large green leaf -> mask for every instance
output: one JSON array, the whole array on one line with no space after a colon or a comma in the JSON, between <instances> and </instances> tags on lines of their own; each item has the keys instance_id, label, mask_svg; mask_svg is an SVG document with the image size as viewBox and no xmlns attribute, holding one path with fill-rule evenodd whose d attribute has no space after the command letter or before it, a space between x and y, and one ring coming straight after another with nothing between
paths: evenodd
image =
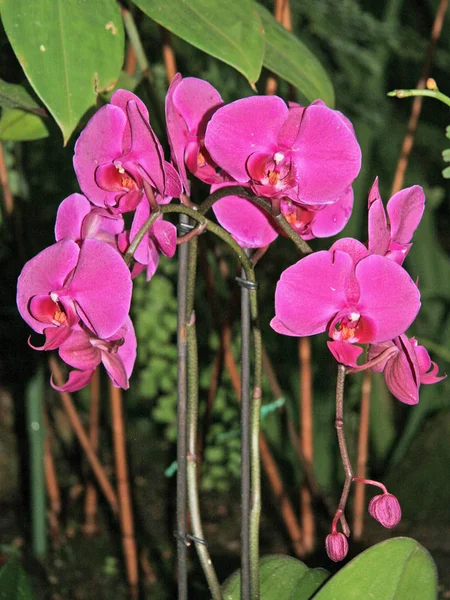
<instances>
[{"instance_id":1,"label":"large green leaf","mask_svg":"<svg viewBox=\"0 0 450 600\"><path fill-rule=\"evenodd\" d=\"M0 107L7 108L17 108L38 114L44 115L46 114L45 109L41 108L37 103L30 95L24 87L16 84L12 84L0 79Z\"/></svg>"},{"instance_id":2,"label":"large green leaf","mask_svg":"<svg viewBox=\"0 0 450 600\"><path fill-rule=\"evenodd\" d=\"M264 600L309 600L330 575L323 569L310 569L302 562L292 557L281 555L269 555L260 560L260 597ZM236 571L223 585L223 600L240 600L240 571Z\"/></svg>"},{"instance_id":3,"label":"large green leaf","mask_svg":"<svg viewBox=\"0 0 450 600\"><path fill-rule=\"evenodd\" d=\"M83 115L96 101L97 94L113 87L119 75L123 60L124 46L124 33L119 9L115 0L96 0L94 4L82 0L0 0L1 16L5 30L15 53L31 85L47 107L61 129L66 143Z\"/></svg>"},{"instance_id":4,"label":"large green leaf","mask_svg":"<svg viewBox=\"0 0 450 600\"><path fill-rule=\"evenodd\" d=\"M370 548L358 556L342 569L314 596L314 600L359 600L363 599L380 600L436 600L437 594L436 568L433 561L428 553L419 543L412 539L399 537L382 542Z\"/></svg>"},{"instance_id":5,"label":"large green leaf","mask_svg":"<svg viewBox=\"0 0 450 600\"><path fill-rule=\"evenodd\" d=\"M232 66L244 75L252 85L258 80L261 71L264 52L264 35L258 11L253 0L228 0L224 1L198 0L132 0L140 9L151 18L178 36L198 48Z\"/></svg>"},{"instance_id":6,"label":"large green leaf","mask_svg":"<svg viewBox=\"0 0 450 600\"><path fill-rule=\"evenodd\" d=\"M327 73L318 60L308 48L295 36L274 19L273 15L265 8L258 4L258 10L262 20L266 38L264 61L264 66L293 85L310 101L321 99L330 107L334 107L334 90Z\"/></svg>"},{"instance_id":7,"label":"large green leaf","mask_svg":"<svg viewBox=\"0 0 450 600\"><path fill-rule=\"evenodd\" d=\"M0 570L0 600L34 600L34 598L25 573L19 562L16 558L11 558L4 567Z\"/></svg>"},{"instance_id":8,"label":"large green leaf","mask_svg":"<svg viewBox=\"0 0 450 600\"><path fill-rule=\"evenodd\" d=\"M19 109L3 109L0 121L0 141L31 141L47 137L48 133L47 129L41 118L35 114L30 113Z\"/></svg>"}]
</instances>

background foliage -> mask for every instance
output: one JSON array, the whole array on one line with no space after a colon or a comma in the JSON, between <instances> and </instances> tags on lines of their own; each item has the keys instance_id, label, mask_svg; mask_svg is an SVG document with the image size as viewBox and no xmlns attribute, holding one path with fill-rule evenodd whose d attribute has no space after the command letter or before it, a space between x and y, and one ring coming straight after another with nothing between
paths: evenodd
<instances>
[{"instance_id":1,"label":"background foliage","mask_svg":"<svg viewBox=\"0 0 450 600\"><path fill-rule=\"evenodd\" d=\"M278 93L286 99L294 92L298 100L308 102L320 97L346 114L353 122L363 153L363 168L355 186L355 210L343 235L366 239L367 191L378 174L383 198L387 201L411 107L410 101L387 98L387 90L415 87L422 68L431 27L438 4L437 0L415 1L334 0L291 2L293 34L286 32L269 16L274 7L266 1L266 8L249 0L223 3L200 0L165 2L142 0L126 7L134 16L149 65L149 80L141 59L134 74L124 72L124 52L135 35L126 18L124 27L119 6L108 0L97 1L95 9L80 0L1 1L0 135L15 203L14 214L1 213L0 255L3 289L0 308L1 370L5 437L14 426L10 455L25 465L25 433L22 426L24 385L39 361L26 346L28 332L15 313L15 283L23 262L52 242L56 207L65 196L78 189L71 162L75 138L90 116L118 86L132 89L148 104L154 128L166 146L162 116L167 82L161 49L162 25L174 33L172 41L180 73L209 80L227 102L253 93L252 86L263 94L269 69L280 76ZM139 343L138 363L126 401L130 449L136 488L137 519L143 522L139 541L155 557L157 575L170 573L174 485L170 467L174 456L176 375L174 338L176 329L175 262L164 260L150 284L137 280L132 307ZM448 540L442 533L449 524L450 487L443 476L450 460L448 441L450 426L449 379L435 386L422 386L419 406L409 407L393 401L380 378L374 377L370 421L370 474L387 482L400 499L405 517L400 530L425 543L440 564L445 588L449 553ZM208 392L220 341L220 325L231 313L232 351L238 357L239 339L232 297L237 266L223 248L202 239L202 255L198 286L198 304L204 451L201 480L210 518L226 514L232 522L238 503L236 493L239 475L239 413L229 373L224 369L213 406L208 404ZM444 372L450 368L450 198L448 181L442 178L447 108L431 100L425 101L404 185L420 184L425 188L428 205L406 265L412 277L419 280L424 305L411 333L426 344ZM282 388L284 403L264 417L263 428L294 505L304 476L286 431L287 418L297 426L299 375L297 340L276 335L267 324L273 315L273 294L280 272L295 260L292 244L279 238L258 265L264 343ZM323 493L336 503L343 478L333 426L335 367L326 348L324 335L312 339L314 387L314 470ZM28 497L16 474L17 485L0 499L12 514L0 532L5 543L27 532L17 525ZM65 425L57 429L64 442L57 454L62 476L61 485L68 491L81 476L78 454ZM431 72L445 94L450 74L450 29L447 15ZM345 410L350 448L356 449L362 377L353 375ZM269 489L265 490L266 535L263 527L263 552L278 544L290 550L279 517L267 510L273 503ZM96 567L116 590L121 570L107 568L109 553L99 546ZM220 525L213 530L219 553L230 557L232 545ZM319 546L329 524L319 505ZM103 457L108 460L110 443L105 418ZM269 404L276 400L265 380L264 399ZM152 592L171 597L170 583ZM368 529L364 544L383 536ZM193 197L204 198L208 190L199 185ZM315 241L314 248L327 248L333 240ZM11 410L9 397L14 402L15 426L7 417ZM310 560L313 567L323 564L321 552ZM201 577L194 579L195 594L202 590ZM79 393L80 409L86 408L87 396ZM48 390L49 403L55 407L55 399Z\"/></svg>"}]
</instances>

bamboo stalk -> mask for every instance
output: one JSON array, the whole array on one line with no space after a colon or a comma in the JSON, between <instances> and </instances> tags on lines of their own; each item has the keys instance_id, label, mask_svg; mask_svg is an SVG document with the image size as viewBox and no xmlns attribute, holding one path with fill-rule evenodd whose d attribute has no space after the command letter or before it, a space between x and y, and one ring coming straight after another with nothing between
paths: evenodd
<instances>
[{"instance_id":1,"label":"bamboo stalk","mask_svg":"<svg viewBox=\"0 0 450 600\"><path fill-rule=\"evenodd\" d=\"M391 196L397 192L402 188L405 174L409 161L410 154L413 148L415 132L416 131L422 107L423 98L418 96L413 99L410 117L407 128L407 132L405 136L397 165L391 192ZM437 42L441 33L445 15L448 5L448 0L441 0L438 7L433 25L425 60L419 80L417 84L417 89L425 89L425 88Z\"/></svg>"},{"instance_id":2,"label":"bamboo stalk","mask_svg":"<svg viewBox=\"0 0 450 600\"><path fill-rule=\"evenodd\" d=\"M100 379L98 368L94 373L90 386L89 432L89 441L94 451L98 452L99 436L100 391ZM87 483L84 508L85 520L83 527L83 533L88 536L94 535L98 530L96 518L97 514L97 491L92 481L90 479Z\"/></svg>"},{"instance_id":3,"label":"bamboo stalk","mask_svg":"<svg viewBox=\"0 0 450 600\"><path fill-rule=\"evenodd\" d=\"M4 151L2 143L0 141L0 184L2 188L3 192L3 198L6 217L10 217L14 210L14 198L11 191L6 164Z\"/></svg>"},{"instance_id":4,"label":"bamboo stalk","mask_svg":"<svg viewBox=\"0 0 450 600\"><path fill-rule=\"evenodd\" d=\"M300 368L300 387L299 391L300 401L300 435L301 453L312 471L313 469L313 409L312 386L311 351L311 345L309 337L302 337L298 343ZM305 552L310 553L314 549L315 541L315 520L312 508L312 496L305 480L301 487L300 495L302 527Z\"/></svg>"},{"instance_id":5,"label":"bamboo stalk","mask_svg":"<svg viewBox=\"0 0 450 600\"><path fill-rule=\"evenodd\" d=\"M43 412L45 428L44 449L44 471L49 505L48 517L50 533L53 545L56 549L60 543L60 524L59 519L61 511L61 498L54 461L52 453L52 439L49 420L45 407Z\"/></svg>"},{"instance_id":6,"label":"bamboo stalk","mask_svg":"<svg viewBox=\"0 0 450 600\"><path fill-rule=\"evenodd\" d=\"M368 453L369 431L370 405L371 394L372 374L370 370L365 370L363 377L361 399L359 434L357 454L356 474L357 478L366 479L367 475L367 463ZM360 540L362 536L365 510L365 491L366 487L364 483L355 483L355 489L353 515L353 535L356 540Z\"/></svg>"},{"instance_id":7,"label":"bamboo stalk","mask_svg":"<svg viewBox=\"0 0 450 600\"><path fill-rule=\"evenodd\" d=\"M161 27L162 39L162 47L163 57L166 73L166 75L169 85L177 72L176 60L172 45L170 32L166 28Z\"/></svg>"},{"instance_id":8,"label":"bamboo stalk","mask_svg":"<svg viewBox=\"0 0 450 600\"><path fill-rule=\"evenodd\" d=\"M110 506L113 513L117 515L118 509L118 503L116 495L103 467L91 445L88 437L76 409L71 396L68 392L59 392L59 395L70 423L74 431L90 465L101 489ZM64 383L64 379L58 363L54 356L50 356L49 361L50 369L57 385L61 387Z\"/></svg>"},{"instance_id":9,"label":"bamboo stalk","mask_svg":"<svg viewBox=\"0 0 450 600\"><path fill-rule=\"evenodd\" d=\"M127 578L130 592L130 596L133 600L137 600L139 595L138 566L138 558L136 541L134 531L134 523L129 481L126 451L125 434L122 397L122 390L114 386L110 380L109 390L112 425L116 471L117 491L119 502L119 513L122 536L122 542L125 559Z\"/></svg>"}]
</instances>

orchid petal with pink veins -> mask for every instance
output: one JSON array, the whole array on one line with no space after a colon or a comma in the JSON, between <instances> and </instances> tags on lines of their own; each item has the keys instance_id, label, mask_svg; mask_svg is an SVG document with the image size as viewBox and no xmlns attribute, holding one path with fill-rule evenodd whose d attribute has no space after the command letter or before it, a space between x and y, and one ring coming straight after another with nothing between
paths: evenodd
<instances>
[{"instance_id":1,"label":"orchid petal with pink veins","mask_svg":"<svg viewBox=\"0 0 450 600\"><path fill-rule=\"evenodd\" d=\"M50 382L53 388L58 391L63 392L74 392L79 390L83 388L90 383L95 370L87 371L80 371L74 370L69 372L69 376L67 381L64 385L60 386L55 385L52 378Z\"/></svg>"},{"instance_id":2,"label":"orchid petal with pink veins","mask_svg":"<svg viewBox=\"0 0 450 600\"><path fill-rule=\"evenodd\" d=\"M377 327L375 335L370 341L374 343L391 339L403 333L413 322L420 308L420 294L416 285L405 270L395 262L384 257L372 255L363 259L356 265L355 274L360 286L360 295L358 307L360 313L369 315Z\"/></svg>"},{"instance_id":3,"label":"orchid petal with pink veins","mask_svg":"<svg viewBox=\"0 0 450 600\"><path fill-rule=\"evenodd\" d=\"M310 226L311 233L307 236L302 235L303 239L321 238L333 236L342 231L348 222L353 208L354 197L352 188L350 186L340 197L335 203L326 205L315 211L313 219Z\"/></svg>"},{"instance_id":4,"label":"orchid petal with pink veins","mask_svg":"<svg viewBox=\"0 0 450 600\"><path fill-rule=\"evenodd\" d=\"M17 303L20 314L30 327L39 333L43 333L53 320L54 313L61 312L62 308L51 298L49 293L62 289L68 276L72 273L76 266L79 258L80 250L77 244L71 240L65 239L47 248L26 263L18 279L17 296ZM51 313L51 319L44 318L42 313L43 305L36 306L36 316L29 310L33 297L44 296L47 302L46 307ZM53 305L52 307L48 301L49 297Z\"/></svg>"},{"instance_id":5,"label":"orchid petal with pink veins","mask_svg":"<svg viewBox=\"0 0 450 600\"><path fill-rule=\"evenodd\" d=\"M92 329L99 337L104 338L113 334L123 323L128 315L131 299L132 285L129 271L120 254L107 244L96 240L84 240L80 252L79 261L67 289L62 292L61 297L69 296L77 303L77 312L88 327Z\"/></svg>"},{"instance_id":6,"label":"orchid petal with pink veins","mask_svg":"<svg viewBox=\"0 0 450 600\"><path fill-rule=\"evenodd\" d=\"M361 164L361 150L353 132L338 113L322 105L313 104L306 108L303 114L298 136L292 147L292 159L297 169L299 180L299 201L308 204L327 204L337 202L341 195L355 179L359 172Z\"/></svg>"},{"instance_id":7,"label":"orchid petal with pink veins","mask_svg":"<svg viewBox=\"0 0 450 600\"><path fill-rule=\"evenodd\" d=\"M75 145L74 168L81 189L93 204L101 207L116 205L117 191L108 191L98 186L96 179L96 169L102 165L111 165L115 159L121 158L123 151L122 141L127 122L126 114L118 107L111 105L106 105L100 109L90 120L80 135Z\"/></svg>"},{"instance_id":8,"label":"orchid petal with pink veins","mask_svg":"<svg viewBox=\"0 0 450 600\"><path fill-rule=\"evenodd\" d=\"M325 331L331 319L340 311L348 306L347 297L347 289L353 269L353 263L351 258L348 254L338 251L333 253L326 251L320 251L304 258L283 272L277 285L275 295L275 318L271 320L271 325L277 332L295 336L313 335Z\"/></svg>"},{"instance_id":9,"label":"orchid petal with pink veins","mask_svg":"<svg viewBox=\"0 0 450 600\"><path fill-rule=\"evenodd\" d=\"M416 185L402 190L392 196L387 205L387 211L391 228L391 236L392 240L399 244L406 244L410 241L422 218L425 206L425 198L423 190L421 186Z\"/></svg>"},{"instance_id":10,"label":"orchid petal with pink veins","mask_svg":"<svg viewBox=\"0 0 450 600\"><path fill-rule=\"evenodd\" d=\"M172 81L166 97L166 116L168 136L172 154L172 158L180 174L185 190L189 195L189 185L185 165L200 179L208 183L214 183L220 181L221 177L217 174L212 160L206 155L204 147L204 139L207 124L213 114L223 103L222 99L216 89L207 82L200 79L189 77L184 79L178 73Z\"/></svg>"},{"instance_id":11,"label":"orchid petal with pink veins","mask_svg":"<svg viewBox=\"0 0 450 600\"><path fill-rule=\"evenodd\" d=\"M151 234L156 242L157 246L161 253L170 258L174 256L176 250L177 240L177 230L176 226L160 217L155 222L151 230Z\"/></svg>"},{"instance_id":12,"label":"orchid petal with pink veins","mask_svg":"<svg viewBox=\"0 0 450 600\"><path fill-rule=\"evenodd\" d=\"M356 346L347 341L333 340L335 341L328 341L327 345L329 349L337 361L339 363L351 367L357 367L357 359L364 350L360 346Z\"/></svg>"},{"instance_id":13,"label":"orchid petal with pink veins","mask_svg":"<svg viewBox=\"0 0 450 600\"><path fill-rule=\"evenodd\" d=\"M205 143L206 147L213 160L233 178L240 183L245 183L249 181L249 175L247 169L247 162L250 155L257 152L272 155L278 151L278 135L282 126L287 119L289 112L288 108L282 99L276 96L256 96L242 99L226 105L215 112L206 128Z\"/></svg>"}]
</instances>

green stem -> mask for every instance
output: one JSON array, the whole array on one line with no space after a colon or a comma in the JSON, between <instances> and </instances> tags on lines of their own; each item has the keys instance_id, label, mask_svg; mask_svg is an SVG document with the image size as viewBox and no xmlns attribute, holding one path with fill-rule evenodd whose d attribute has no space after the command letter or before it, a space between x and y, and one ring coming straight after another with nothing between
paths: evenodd
<instances>
[{"instance_id":1,"label":"green stem","mask_svg":"<svg viewBox=\"0 0 450 600\"><path fill-rule=\"evenodd\" d=\"M215 202L227 196L238 196L249 200L264 210L275 219L278 225L288 237L296 246L301 253L306 255L312 252L311 248L289 224L282 213L278 210L274 213L274 208L271 202L266 198L257 196L250 191L249 188L242 186L227 186L217 190L208 197L198 208L198 213L205 214L212 207Z\"/></svg>"},{"instance_id":2,"label":"green stem","mask_svg":"<svg viewBox=\"0 0 450 600\"><path fill-rule=\"evenodd\" d=\"M196 444L197 436L198 406L198 356L194 306L195 278L196 272L198 239L194 239L189 244L187 303L188 310L187 333L188 355L188 398L187 421L187 465L188 497L193 538L199 559L206 577L213 600L222 600L221 587L214 569L207 546L204 539L199 503Z\"/></svg>"},{"instance_id":3,"label":"green stem","mask_svg":"<svg viewBox=\"0 0 450 600\"><path fill-rule=\"evenodd\" d=\"M38 558L43 558L47 551L46 520L46 495L44 469L44 439L45 435L42 409L43 387L43 371L40 365L38 371L30 381L26 390L26 416L29 441L30 461L31 510L32 528L32 545L34 555Z\"/></svg>"},{"instance_id":4,"label":"green stem","mask_svg":"<svg viewBox=\"0 0 450 600\"><path fill-rule=\"evenodd\" d=\"M388 93L387 95L392 97L396 97L401 99L404 98L416 96L424 96L433 98L442 102L448 106L450 106L450 98L444 94L436 90L418 89L408 89L410 90L403 89L398 90L394 90Z\"/></svg>"},{"instance_id":5,"label":"green stem","mask_svg":"<svg viewBox=\"0 0 450 600\"><path fill-rule=\"evenodd\" d=\"M186 422L187 404L187 350L186 317L187 293L188 245L182 245L179 250L178 261L177 302L178 306L177 317L177 463L178 467L177 474L176 502L177 524L177 538L178 600L188 600L187 553L186 537L187 529L187 426ZM180 215L180 223L189 221L185 215Z\"/></svg>"}]
</instances>

